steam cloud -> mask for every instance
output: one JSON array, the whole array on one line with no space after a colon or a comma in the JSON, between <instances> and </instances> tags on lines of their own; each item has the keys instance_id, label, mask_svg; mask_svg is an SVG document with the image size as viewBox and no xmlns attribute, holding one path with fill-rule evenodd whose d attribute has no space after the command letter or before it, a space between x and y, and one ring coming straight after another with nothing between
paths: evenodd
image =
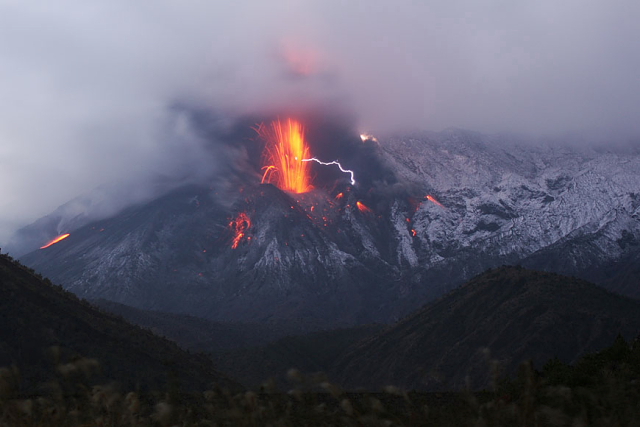
<instances>
[{"instance_id":1,"label":"steam cloud","mask_svg":"<svg viewBox=\"0 0 640 427\"><path fill-rule=\"evenodd\" d=\"M600 132L605 135L636 135L640 133L640 56L640 30L634 19L640 14L640 3L630 0L607 2L545 0L523 5L465 0L450 2L317 1L297 2L287 0L220 2L144 0L28 2L5 0L0 3L0 181L4 192L0 202L0 245L14 229L53 211L57 206L104 183L125 182L102 203L89 202L96 212L106 212L149 197L176 183L232 176L239 162L255 162L255 155L236 138L259 119L292 112L317 118L309 126L310 138L324 141L313 154L331 161L341 156L366 162L366 153L349 153L356 145L339 142L360 130L379 132L420 129L438 130L453 126L488 132L560 133L565 132ZM330 125L322 127L321 111Z\"/></svg>"}]
</instances>

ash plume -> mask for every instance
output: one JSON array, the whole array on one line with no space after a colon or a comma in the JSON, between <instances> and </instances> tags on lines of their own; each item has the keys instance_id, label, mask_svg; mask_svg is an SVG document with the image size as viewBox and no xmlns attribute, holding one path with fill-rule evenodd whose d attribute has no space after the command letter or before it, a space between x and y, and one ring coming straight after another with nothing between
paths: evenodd
<instances>
[{"instance_id":1,"label":"ash plume","mask_svg":"<svg viewBox=\"0 0 640 427\"><path fill-rule=\"evenodd\" d=\"M218 186L226 181L238 187L244 184L259 182L264 159L265 140L257 132L258 127L276 120L291 117L299 119L303 125L306 139L312 156L326 162L338 160L345 167L353 170L358 186L368 190L374 184L394 184L397 180L390 168L384 164L376 152L377 144L372 141L362 141L357 130L354 118L347 114L343 115L330 112L328 108L309 108L297 111L290 109L260 114L248 114L237 116L223 113L211 108L182 103L174 105L173 110L184 117L192 134L196 135L211 158L215 159L216 173L210 176L204 176L203 182L211 182ZM348 181L347 177L336 168L312 164L312 171L315 187L330 187L335 185L335 181Z\"/></svg>"}]
</instances>

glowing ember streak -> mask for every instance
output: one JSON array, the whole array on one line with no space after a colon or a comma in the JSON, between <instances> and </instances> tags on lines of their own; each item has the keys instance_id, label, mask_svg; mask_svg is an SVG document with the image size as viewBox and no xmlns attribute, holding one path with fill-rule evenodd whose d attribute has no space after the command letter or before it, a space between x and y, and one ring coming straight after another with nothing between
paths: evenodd
<instances>
[{"instance_id":1,"label":"glowing ember streak","mask_svg":"<svg viewBox=\"0 0 640 427\"><path fill-rule=\"evenodd\" d=\"M411 229L411 233L413 237L416 237L417 233L415 229Z\"/></svg>"},{"instance_id":2,"label":"glowing ember streak","mask_svg":"<svg viewBox=\"0 0 640 427\"><path fill-rule=\"evenodd\" d=\"M335 199L340 199L344 197L344 195L342 192L338 194L335 197Z\"/></svg>"},{"instance_id":3,"label":"glowing ember streak","mask_svg":"<svg viewBox=\"0 0 640 427\"><path fill-rule=\"evenodd\" d=\"M311 158L307 159L303 159L302 161L305 162L314 161L320 164L325 165L337 165L342 173L349 173L351 178L350 179L351 185L355 185L356 182L354 177L354 173L352 170L344 169L341 164L337 161L327 162L323 162L319 160L316 158Z\"/></svg>"},{"instance_id":4,"label":"glowing ember streak","mask_svg":"<svg viewBox=\"0 0 640 427\"><path fill-rule=\"evenodd\" d=\"M427 195L425 198L430 201L441 207L446 209L444 205L443 205L432 196L431 195Z\"/></svg>"},{"instance_id":5,"label":"glowing ember streak","mask_svg":"<svg viewBox=\"0 0 640 427\"><path fill-rule=\"evenodd\" d=\"M65 239L71 235L67 233L68 234L63 234L59 236L58 236L49 242L45 245L41 247L40 248L40 249L44 249L49 247Z\"/></svg>"},{"instance_id":6,"label":"glowing ember streak","mask_svg":"<svg viewBox=\"0 0 640 427\"><path fill-rule=\"evenodd\" d=\"M260 124L256 130L261 137L266 141L264 156L265 161L263 182L273 183L281 189L297 193L303 193L311 190L309 167L303 160L311 155L304 139L304 130L301 123L289 118L285 123L279 120L272 122L270 127Z\"/></svg>"},{"instance_id":7,"label":"glowing ember streak","mask_svg":"<svg viewBox=\"0 0 640 427\"><path fill-rule=\"evenodd\" d=\"M269 175L269 173L274 171L275 170L275 166L271 165L261 168L265 171L263 175L261 183L265 184L265 181L269 182L267 178Z\"/></svg>"},{"instance_id":8,"label":"glowing ember streak","mask_svg":"<svg viewBox=\"0 0 640 427\"><path fill-rule=\"evenodd\" d=\"M246 231L250 228L251 222L249 218L246 213L242 212L238 214L237 219L230 221L229 225L234 232L235 236L232 243L232 249L236 249L242 239L246 235ZM246 240L250 240L249 238Z\"/></svg>"},{"instance_id":9,"label":"glowing ember streak","mask_svg":"<svg viewBox=\"0 0 640 427\"><path fill-rule=\"evenodd\" d=\"M359 210L364 213L368 213L372 212L370 208L369 208L365 205L359 201L357 201L356 204Z\"/></svg>"}]
</instances>

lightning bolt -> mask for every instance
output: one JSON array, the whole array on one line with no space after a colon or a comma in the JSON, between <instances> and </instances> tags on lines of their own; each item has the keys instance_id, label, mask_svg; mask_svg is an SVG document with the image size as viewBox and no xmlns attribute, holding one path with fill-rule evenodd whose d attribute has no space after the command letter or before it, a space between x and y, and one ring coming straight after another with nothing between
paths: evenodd
<instances>
[{"instance_id":1,"label":"lightning bolt","mask_svg":"<svg viewBox=\"0 0 640 427\"><path fill-rule=\"evenodd\" d=\"M337 165L339 168L341 172L350 174L351 180L350 178L351 185L355 185L356 183L354 175L354 173L352 170L344 169L341 164L337 161L327 162L323 162L319 160L316 158L310 158L308 159L302 159L303 162L314 161L320 164L325 165Z\"/></svg>"}]
</instances>

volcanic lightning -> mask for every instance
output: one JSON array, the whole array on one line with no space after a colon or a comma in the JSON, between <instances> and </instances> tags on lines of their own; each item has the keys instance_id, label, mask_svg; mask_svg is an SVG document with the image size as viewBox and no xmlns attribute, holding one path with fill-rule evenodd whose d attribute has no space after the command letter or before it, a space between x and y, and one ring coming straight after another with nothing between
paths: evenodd
<instances>
[{"instance_id":1,"label":"volcanic lightning","mask_svg":"<svg viewBox=\"0 0 640 427\"><path fill-rule=\"evenodd\" d=\"M310 152L304 137L304 129L301 123L292 119L284 121L279 120L273 121L269 127L261 123L255 130L266 142L265 150L263 156L265 161L264 172L262 182L273 183L279 188L296 193L308 192L313 188L310 183L309 165L303 160L310 156Z\"/></svg>"},{"instance_id":2,"label":"volcanic lightning","mask_svg":"<svg viewBox=\"0 0 640 427\"><path fill-rule=\"evenodd\" d=\"M45 245L41 247L40 248L40 249L44 249L49 247L65 239L71 235L68 233L67 233L56 237Z\"/></svg>"},{"instance_id":3,"label":"volcanic lightning","mask_svg":"<svg viewBox=\"0 0 640 427\"><path fill-rule=\"evenodd\" d=\"M350 181L351 185L355 185L356 183L354 175L354 173L352 170L344 169L340 163L336 160L336 161L327 162L323 162L316 158L307 158L309 159L304 159L301 161L305 162L314 161L322 165L337 165L341 172L350 174Z\"/></svg>"}]
</instances>

